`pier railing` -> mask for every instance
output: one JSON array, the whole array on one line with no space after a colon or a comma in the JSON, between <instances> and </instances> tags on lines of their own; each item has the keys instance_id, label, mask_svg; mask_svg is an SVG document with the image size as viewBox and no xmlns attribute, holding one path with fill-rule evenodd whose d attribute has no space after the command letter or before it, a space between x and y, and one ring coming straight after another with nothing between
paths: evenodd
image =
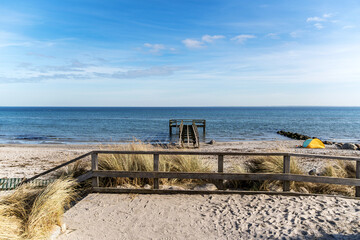
<instances>
[{"instance_id":1,"label":"pier railing","mask_svg":"<svg viewBox=\"0 0 360 240\"><path fill-rule=\"evenodd\" d=\"M283 181L283 192L290 192L290 181L318 183L355 186L355 196L360 198L360 157L333 156L309 154L268 152L264 153L234 152L206 152L184 151L115 151L100 150L90 152L72 160L35 176L25 181L30 181L91 155L91 170L76 179L81 182L91 178L94 192L135 192L139 193L180 192L190 192L197 193L193 190L159 190L159 179L162 178L219 180L219 181L228 180L252 181L275 180ZM291 157L298 157L347 161L356 161L356 178L340 178L320 176L303 175L293 174L290 173ZM224 173L224 158L227 156L279 156L283 157L283 173ZM160 155L178 155L217 156L217 172L202 173L198 172L165 172L159 171L159 161ZM113 154L115 155L124 154L128 155L130 154L153 155L153 171L121 171L99 170L98 165L98 156L102 154ZM100 183L99 178L145 178L154 179L154 184L153 189L123 189L107 187L100 187ZM229 192L227 191L217 190L220 192Z\"/></svg>"}]
</instances>

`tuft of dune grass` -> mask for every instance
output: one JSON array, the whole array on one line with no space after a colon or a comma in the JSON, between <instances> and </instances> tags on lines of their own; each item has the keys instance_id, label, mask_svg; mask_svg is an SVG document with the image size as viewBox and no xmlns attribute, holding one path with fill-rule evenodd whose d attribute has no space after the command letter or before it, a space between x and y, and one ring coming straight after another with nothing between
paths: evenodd
<instances>
[{"instance_id":1,"label":"tuft of dune grass","mask_svg":"<svg viewBox=\"0 0 360 240\"><path fill-rule=\"evenodd\" d=\"M3 197L0 201L0 217L1 221L0 234L1 239L47 239L56 225L61 225L61 221L64 210L76 196L75 190L76 182L70 178L61 178L43 188L35 188L28 184L25 184L17 188L12 194Z\"/></svg>"},{"instance_id":2,"label":"tuft of dune grass","mask_svg":"<svg viewBox=\"0 0 360 240\"><path fill-rule=\"evenodd\" d=\"M74 163L67 166L65 167L67 168L62 168L61 170L57 171L54 177L56 178L60 178L69 177L76 178L86 173L90 168L90 162L78 161Z\"/></svg>"},{"instance_id":3,"label":"tuft of dune grass","mask_svg":"<svg viewBox=\"0 0 360 240\"><path fill-rule=\"evenodd\" d=\"M345 161L337 160L327 164L324 168L320 173L319 175L322 176L341 178L355 178L355 173L356 169L354 163L349 161ZM338 193L346 195L353 195L354 190L353 192L354 187L348 186L329 184L313 184L311 191L318 193L333 194L338 194Z\"/></svg>"},{"instance_id":4,"label":"tuft of dune grass","mask_svg":"<svg viewBox=\"0 0 360 240\"><path fill-rule=\"evenodd\" d=\"M267 156L265 157L256 157L249 160L245 165L247 172L254 173L283 173L283 157L277 156ZM282 185L282 181L274 181L266 180L264 181L248 181L247 183L248 187L252 190L261 190L268 191ZM290 168L290 174L304 174L304 172L296 163L293 159L291 159ZM291 182L290 188L298 190L300 187L304 187L307 183L296 182Z\"/></svg>"},{"instance_id":5,"label":"tuft of dune grass","mask_svg":"<svg viewBox=\"0 0 360 240\"><path fill-rule=\"evenodd\" d=\"M14 240L21 239L21 235L22 221L16 217L15 213L13 211L15 206L2 204L0 202L0 239L7 240Z\"/></svg>"},{"instance_id":6,"label":"tuft of dune grass","mask_svg":"<svg viewBox=\"0 0 360 240\"><path fill-rule=\"evenodd\" d=\"M47 237L49 232L51 232L55 225L62 226L62 217L64 213L65 208L70 207L70 202L74 200L76 195L75 191L75 187L76 183L73 179L68 178L66 179L59 179L52 183L47 186L44 190L39 192L34 201L28 216L25 232L27 233L28 238L44 237L45 238Z\"/></svg>"},{"instance_id":7,"label":"tuft of dune grass","mask_svg":"<svg viewBox=\"0 0 360 240\"><path fill-rule=\"evenodd\" d=\"M283 173L283 157L256 157L245 163L245 169L239 168L238 169L234 168L234 172L238 172L242 173L246 172L255 173ZM306 190L310 193L335 194L353 195L353 187L340 185L304 182L299 182L291 181L290 188L295 191L301 191ZM333 161L329 164L320 172L319 176L323 176L341 178L355 178L355 164L348 161ZM241 187L252 190L263 190L267 191L276 189L280 189L282 185L282 181L271 181L267 180L265 181L236 181L230 182L232 187ZM297 163L291 158L290 173L293 174L307 175Z\"/></svg>"},{"instance_id":8,"label":"tuft of dune grass","mask_svg":"<svg viewBox=\"0 0 360 240\"><path fill-rule=\"evenodd\" d=\"M128 155L120 154L99 154L99 170L106 170L129 171L153 171L153 154L126 154ZM159 162L159 171L170 172L210 172L210 167L202 162L197 156L179 155L160 155ZM102 183L107 186L114 186L126 184L130 184L140 186L147 184L153 184L153 179L131 178L103 178ZM124 151L159 151L163 150L162 148L140 142L118 146L113 150ZM177 182L178 180L160 179L160 183L164 184ZM191 182L196 180L187 179L178 182Z\"/></svg>"}]
</instances>

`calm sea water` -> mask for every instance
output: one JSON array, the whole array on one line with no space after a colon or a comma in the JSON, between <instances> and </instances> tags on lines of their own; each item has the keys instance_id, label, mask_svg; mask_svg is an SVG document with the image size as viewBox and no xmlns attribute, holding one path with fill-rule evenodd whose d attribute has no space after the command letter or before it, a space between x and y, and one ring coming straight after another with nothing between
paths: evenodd
<instances>
[{"instance_id":1,"label":"calm sea water","mask_svg":"<svg viewBox=\"0 0 360 240\"><path fill-rule=\"evenodd\" d=\"M207 123L205 141L212 139L219 141L266 140L287 139L275 133L279 130L292 131L312 136L316 136L323 140L334 140L344 142L360 142L360 107L197 107L191 108L179 107L173 108L169 107L159 108L150 107L128 108L124 107L108 108L93 107L89 108L79 107L0 107L0 143L7 143L92 143L127 142L135 139L152 142L169 142L168 120L173 118L206 119Z\"/></svg>"}]
</instances>

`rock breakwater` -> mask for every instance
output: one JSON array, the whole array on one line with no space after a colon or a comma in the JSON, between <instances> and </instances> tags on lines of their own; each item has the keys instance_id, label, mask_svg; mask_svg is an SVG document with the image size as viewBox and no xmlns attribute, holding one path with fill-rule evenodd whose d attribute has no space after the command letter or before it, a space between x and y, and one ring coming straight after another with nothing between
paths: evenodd
<instances>
[{"instance_id":1,"label":"rock breakwater","mask_svg":"<svg viewBox=\"0 0 360 240\"><path fill-rule=\"evenodd\" d=\"M286 131L280 130L281 131L277 131L277 134L293 139L299 140L316 139L321 139L316 137L312 137L305 135L299 133ZM335 144L338 148L343 149L356 150L360 150L360 144L346 143L341 143L329 141L322 141L323 143L327 145L331 145Z\"/></svg>"}]
</instances>

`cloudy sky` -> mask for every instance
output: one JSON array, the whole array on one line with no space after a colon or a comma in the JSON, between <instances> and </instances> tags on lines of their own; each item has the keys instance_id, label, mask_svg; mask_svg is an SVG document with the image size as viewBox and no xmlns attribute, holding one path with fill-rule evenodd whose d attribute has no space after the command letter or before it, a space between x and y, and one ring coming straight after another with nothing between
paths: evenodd
<instances>
[{"instance_id":1,"label":"cloudy sky","mask_svg":"<svg viewBox=\"0 0 360 240\"><path fill-rule=\"evenodd\" d=\"M360 1L310 0L304 1L204 0L182 1L156 0L120 0L114 1L96 0L28 1L13 0L0 2L0 106L305 106L309 105L324 106L360 106Z\"/></svg>"}]
</instances>

